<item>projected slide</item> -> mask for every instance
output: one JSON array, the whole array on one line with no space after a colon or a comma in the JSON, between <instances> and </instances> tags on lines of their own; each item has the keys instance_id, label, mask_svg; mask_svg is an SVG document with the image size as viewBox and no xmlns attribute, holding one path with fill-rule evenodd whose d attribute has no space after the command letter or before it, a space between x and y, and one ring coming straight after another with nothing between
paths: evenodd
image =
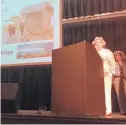
<instances>
[{"instance_id":1,"label":"projected slide","mask_svg":"<svg viewBox=\"0 0 126 125\"><path fill-rule=\"evenodd\" d=\"M4 66L32 65L43 64L50 64L52 60L52 50L58 48L62 47L62 38L61 34L62 30L62 25L61 20L62 22L61 0L2 0L2 10L1 8L2 14L2 31L1 52L1 65Z\"/></svg>"}]
</instances>

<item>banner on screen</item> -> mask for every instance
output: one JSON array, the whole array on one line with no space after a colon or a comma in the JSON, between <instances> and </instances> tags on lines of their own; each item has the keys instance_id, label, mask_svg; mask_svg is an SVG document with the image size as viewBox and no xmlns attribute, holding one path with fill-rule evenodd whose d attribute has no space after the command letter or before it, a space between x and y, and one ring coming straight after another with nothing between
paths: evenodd
<instances>
[{"instance_id":1,"label":"banner on screen","mask_svg":"<svg viewBox=\"0 0 126 125\"><path fill-rule=\"evenodd\" d=\"M62 15L61 0L3 0L2 3L2 31L1 52L1 65L4 66L10 66L27 65L46 64L50 64L52 60L52 50L58 48L62 47Z\"/></svg>"}]
</instances>

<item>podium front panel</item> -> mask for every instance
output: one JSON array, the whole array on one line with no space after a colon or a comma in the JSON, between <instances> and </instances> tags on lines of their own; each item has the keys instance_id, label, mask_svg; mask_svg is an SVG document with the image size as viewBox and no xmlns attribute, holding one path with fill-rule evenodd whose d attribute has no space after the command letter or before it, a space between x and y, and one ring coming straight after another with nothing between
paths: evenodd
<instances>
[{"instance_id":1,"label":"podium front panel","mask_svg":"<svg viewBox=\"0 0 126 125\"><path fill-rule=\"evenodd\" d=\"M91 114L96 115L100 114L105 114L105 110L104 91L104 82L103 78L102 61L96 51L93 47L93 46L87 43L80 43L76 44L65 47L59 49L53 50L52 55L52 80L51 109L53 113L74 114L82 115ZM95 106L97 107L93 109L94 105L99 105L100 103L101 108L98 107L100 106ZM102 100L97 100L97 98L99 98ZM93 64L97 66L95 66L91 65ZM97 63L98 65L95 64Z\"/></svg>"}]
</instances>

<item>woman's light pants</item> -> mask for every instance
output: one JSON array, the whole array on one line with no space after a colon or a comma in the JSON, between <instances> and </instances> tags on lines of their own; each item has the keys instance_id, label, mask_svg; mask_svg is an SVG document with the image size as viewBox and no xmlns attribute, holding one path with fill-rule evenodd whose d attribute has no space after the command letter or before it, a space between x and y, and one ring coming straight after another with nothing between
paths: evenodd
<instances>
[{"instance_id":1,"label":"woman's light pants","mask_svg":"<svg viewBox=\"0 0 126 125\"><path fill-rule=\"evenodd\" d=\"M112 108L111 99L111 95L112 81L112 76L105 76L104 79L105 95L105 99L106 107L106 114L112 113Z\"/></svg>"}]
</instances>

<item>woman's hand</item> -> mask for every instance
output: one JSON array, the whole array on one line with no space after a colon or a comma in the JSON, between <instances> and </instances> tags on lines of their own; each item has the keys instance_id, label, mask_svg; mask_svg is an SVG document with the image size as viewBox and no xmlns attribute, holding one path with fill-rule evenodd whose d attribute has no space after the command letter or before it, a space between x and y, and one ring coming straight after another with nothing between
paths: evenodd
<instances>
[{"instance_id":1,"label":"woman's hand","mask_svg":"<svg viewBox=\"0 0 126 125\"><path fill-rule=\"evenodd\" d=\"M104 72L104 76L107 76L109 73L108 72Z\"/></svg>"}]
</instances>

